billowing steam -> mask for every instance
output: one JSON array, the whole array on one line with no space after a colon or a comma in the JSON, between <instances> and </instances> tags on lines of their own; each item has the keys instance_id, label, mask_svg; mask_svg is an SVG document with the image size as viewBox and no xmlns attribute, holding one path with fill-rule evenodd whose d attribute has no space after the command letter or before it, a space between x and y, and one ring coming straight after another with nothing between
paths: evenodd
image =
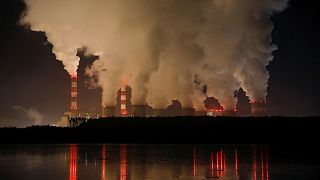
<instances>
[{"instance_id":1,"label":"billowing steam","mask_svg":"<svg viewBox=\"0 0 320 180\"><path fill-rule=\"evenodd\" d=\"M43 120L43 116L42 115L37 109L33 108L27 108L20 106L16 105L12 107L17 111L17 112L21 114L21 116L25 117L31 120L32 120L34 125L38 125L42 124Z\"/></svg>"},{"instance_id":2,"label":"billowing steam","mask_svg":"<svg viewBox=\"0 0 320 180\"><path fill-rule=\"evenodd\" d=\"M241 87L246 91L250 99L265 100L268 80L268 73L265 67L273 59L272 52L277 48L272 44L271 33L273 26L270 17L273 13L283 10L286 6L286 0L153 0L37 0L27 0L28 9L22 23L29 23L34 31L45 31L48 39L54 46L53 51L59 60L63 62L67 71L71 74L76 71L79 60L76 55L78 48L86 47L91 54L99 55L100 59L86 72L90 75L98 76L99 80L97 85L103 88L103 105L115 105L115 92L121 85L124 78L133 89L133 104L143 104L147 102L157 108L163 108L170 104L172 99L179 99L184 106L203 108L203 100L208 96L214 96L227 109L233 109L235 105L233 92Z\"/></svg>"}]
</instances>

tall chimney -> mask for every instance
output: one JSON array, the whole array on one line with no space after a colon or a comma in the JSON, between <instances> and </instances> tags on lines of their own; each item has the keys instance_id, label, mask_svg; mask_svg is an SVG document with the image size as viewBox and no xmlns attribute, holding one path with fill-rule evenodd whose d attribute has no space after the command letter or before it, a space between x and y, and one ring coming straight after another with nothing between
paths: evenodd
<instances>
[{"instance_id":1,"label":"tall chimney","mask_svg":"<svg viewBox=\"0 0 320 180\"><path fill-rule=\"evenodd\" d=\"M252 116L266 116L266 102L264 101L254 101L256 100L250 102L251 104L251 112Z\"/></svg>"},{"instance_id":2,"label":"tall chimney","mask_svg":"<svg viewBox=\"0 0 320 180\"><path fill-rule=\"evenodd\" d=\"M72 76L71 74L71 98L70 111L72 115L72 116L76 116L78 111L77 100L77 74L73 74Z\"/></svg>"},{"instance_id":3,"label":"tall chimney","mask_svg":"<svg viewBox=\"0 0 320 180\"><path fill-rule=\"evenodd\" d=\"M120 102L121 100L120 107L120 112L121 116L125 116L128 115L127 106L126 87L124 86L122 86L120 90Z\"/></svg>"}]
</instances>

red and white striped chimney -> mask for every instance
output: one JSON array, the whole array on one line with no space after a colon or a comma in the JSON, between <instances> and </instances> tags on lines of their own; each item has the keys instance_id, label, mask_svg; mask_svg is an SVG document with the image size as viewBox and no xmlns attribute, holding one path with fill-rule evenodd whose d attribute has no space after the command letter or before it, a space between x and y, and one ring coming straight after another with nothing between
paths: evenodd
<instances>
[{"instance_id":1,"label":"red and white striped chimney","mask_svg":"<svg viewBox=\"0 0 320 180\"><path fill-rule=\"evenodd\" d=\"M78 107L77 104L77 74L72 74L71 77L71 99L70 110L72 114L72 116L76 116L77 114Z\"/></svg>"},{"instance_id":2,"label":"red and white striped chimney","mask_svg":"<svg viewBox=\"0 0 320 180\"><path fill-rule=\"evenodd\" d=\"M126 99L127 101L126 93L126 89L125 85L122 85L120 92L120 97L121 103L120 108L121 114L122 116L126 116L128 113L126 105L127 104Z\"/></svg>"}]
</instances>

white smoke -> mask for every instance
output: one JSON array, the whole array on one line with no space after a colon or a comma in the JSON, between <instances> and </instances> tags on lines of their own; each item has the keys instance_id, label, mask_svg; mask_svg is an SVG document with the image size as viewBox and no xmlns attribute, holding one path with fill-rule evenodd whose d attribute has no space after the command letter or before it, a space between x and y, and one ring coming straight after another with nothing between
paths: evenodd
<instances>
[{"instance_id":1,"label":"white smoke","mask_svg":"<svg viewBox=\"0 0 320 180\"><path fill-rule=\"evenodd\" d=\"M28 119L32 120L34 125L38 125L42 124L43 120L43 116L42 115L37 109L33 108L27 108L20 106L16 105L12 107L14 108L14 109L24 117L28 118Z\"/></svg>"},{"instance_id":2,"label":"white smoke","mask_svg":"<svg viewBox=\"0 0 320 180\"><path fill-rule=\"evenodd\" d=\"M174 99L180 99L184 106L193 106L200 109L204 96L195 89L194 78L196 74L208 85L207 95L217 97L225 108L230 109L235 106L233 92L241 87L245 90L251 99L265 100L267 91L268 73L265 67L273 59L272 52L277 48L272 44L271 33L273 26L270 17L273 13L283 10L286 6L288 0L162 0L158 1L141 0L27 0L28 10L22 22L30 24L33 30L46 32L48 39L54 46L53 51L58 59L62 61L67 71L71 74L75 72L80 59L76 56L77 49L84 46L93 54L101 56L86 73L90 75L97 75L99 79L98 84L93 85L102 87L103 105L114 105L116 91L124 78L133 89L133 104L143 104L147 102L156 108L165 107Z\"/></svg>"}]
</instances>

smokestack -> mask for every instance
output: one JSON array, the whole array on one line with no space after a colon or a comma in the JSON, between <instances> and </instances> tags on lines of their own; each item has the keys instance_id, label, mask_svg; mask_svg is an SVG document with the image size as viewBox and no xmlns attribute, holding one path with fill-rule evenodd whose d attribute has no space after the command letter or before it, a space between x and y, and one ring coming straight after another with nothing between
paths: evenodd
<instances>
[{"instance_id":1,"label":"smokestack","mask_svg":"<svg viewBox=\"0 0 320 180\"><path fill-rule=\"evenodd\" d=\"M254 101L256 100L250 102L251 104L251 115L254 116L266 116L266 102L264 101Z\"/></svg>"},{"instance_id":2,"label":"smokestack","mask_svg":"<svg viewBox=\"0 0 320 180\"><path fill-rule=\"evenodd\" d=\"M121 88L117 91L116 104L116 116L122 117L120 116L127 116L131 115L132 111L131 113L131 94L132 90L130 86L126 85L126 81L124 79L122 82Z\"/></svg>"},{"instance_id":3,"label":"smokestack","mask_svg":"<svg viewBox=\"0 0 320 180\"><path fill-rule=\"evenodd\" d=\"M128 115L127 106L127 104L126 99L127 101L126 92L126 88L123 86L122 85L120 92L120 98L121 102L120 107L120 114L121 116L125 116Z\"/></svg>"},{"instance_id":4,"label":"smokestack","mask_svg":"<svg viewBox=\"0 0 320 180\"><path fill-rule=\"evenodd\" d=\"M70 108L71 116L76 116L78 111L77 100L77 74L72 74L71 77L71 101Z\"/></svg>"}]
</instances>

